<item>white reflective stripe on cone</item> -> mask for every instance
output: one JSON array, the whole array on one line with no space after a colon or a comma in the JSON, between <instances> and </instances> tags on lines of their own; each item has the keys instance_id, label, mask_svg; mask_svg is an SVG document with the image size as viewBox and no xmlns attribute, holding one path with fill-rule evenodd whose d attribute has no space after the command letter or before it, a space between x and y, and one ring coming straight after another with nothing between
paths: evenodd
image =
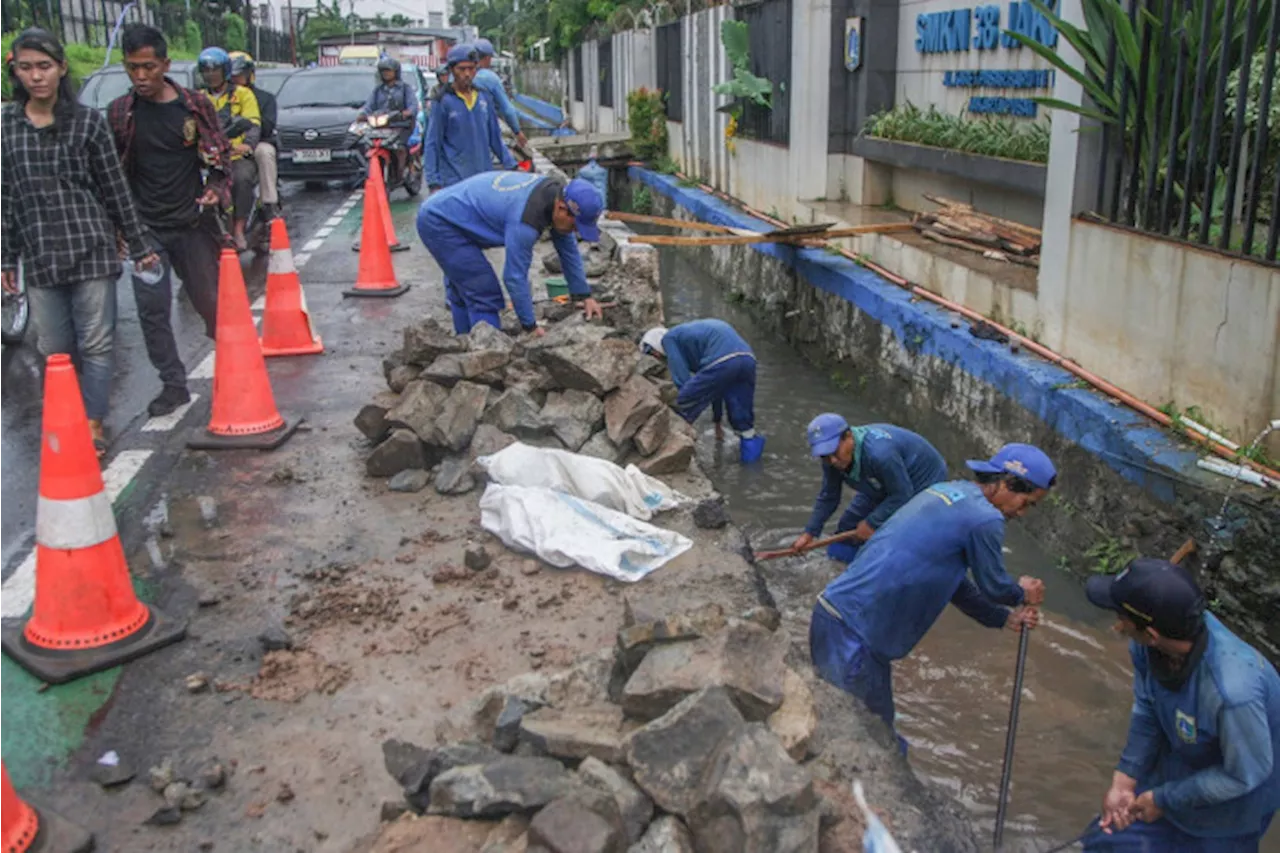
<instances>
[{"instance_id":1,"label":"white reflective stripe on cone","mask_svg":"<svg viewBox=\"0 0 1280 853\"><path fill-rule=\"evenodd\" d=\"M84 499L60 500L39 497L37 509L36 530L37 543L46 547L63 550L86 548L106 542L118 534L109 498L104 491Z\"/></svg>"},{"instance_id":2,"label":"white reflective stripe on cone","mask_svg":"<svg viewBox=\"0 0 1280 853\"><path fill-rule=\"evenodd\" d=\"M281 249L271 249L270 254L268 268L268 275L281 274L287 274L296 272L293 256L290 248L285 248Z\"/></svg>"}]
</instances>

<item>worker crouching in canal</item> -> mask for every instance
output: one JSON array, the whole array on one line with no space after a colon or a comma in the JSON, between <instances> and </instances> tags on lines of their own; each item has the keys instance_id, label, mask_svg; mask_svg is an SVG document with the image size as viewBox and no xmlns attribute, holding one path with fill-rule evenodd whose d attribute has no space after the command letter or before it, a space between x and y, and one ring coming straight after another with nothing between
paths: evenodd
<instances>
[{"instance_id":1,"label":"worker crouching in canal","mask_svg":"<svg viewBox=\"0 0 1280 853\"><path fill-rule=\"evenodd\" d=\"M826 587L814 607L810 629L810 655L820 677L860 699L893 729L894 714L891 663L908 655L950 602L979 623L994 628L1035 627L1039 621L1038 605L1043 602L1043 581L1025 576L1015 582L1005 570L1003 555L1005 522L1023 515L1046 495L1057 477L1053 464L1042 451L1027 444L1008 444L989 461L968 461L978 480L935 483L909 500L862 546L850 566ZM899 747L906 753L907 742L898 734Z\"/></svg>"},{"instance_id":2,"label":"worker crouching in canal","mask_svg":"<svg viewBox=\"0 0 1280 853\"><path fill-rule=\"evenodd\" d=\"M681 324L670 329L657 327L645 332L640 346L645 353L665 359L672 379L678 390L676 410L691 425L709 405L712 409L717 441L723 439L722 417L727 412L730 425L740 436L740 459L743 464L757 461L762 455L766 439L754 430L754 398L756 379L756 359L750 347L734 328L724 321L713 319L702 319Z\"/></svg>"},{"instance_id":3,"label":"worker crouching in canal","mask_svg":"<svg viewBox=\"0 0 1280 853\"><path fill-rule=\"evenodd\" d=\"M845 563L853 561L860 546L901 507L922 490L947 478L946 464L942 456L926 439L911 431L887 424L876 424L853 427L839 414L824 413L811 420L806 432L812 456L822 460L823 476L822 485L809 522L792 547L803 552L821 533L824 525L838 507L846 483L855 490L855 496L837 523L836 534L853 531L854 541L835 542L827 547L827 556Z\"/></svg>"},{"instance_id":4,"label":"worker crouching in canal","mask_svg":"<svg viewBox=\"0 0 1280 853\"><path fill-rule=\"evenodd\" d=\"M1084 850L1123 853L1174 851L1178 853L1255 853L1280 803L1280 677L1273 665L1206 611L1205 596L1188 573L1175 564L1156 558L1136 558L1118 575L1090 578L1086 590L1091 603L1117 613L1116 631L1129 639L1134 672L1134 703L1127 742L1102 805L1101 828L1087 839Z\"/></svg>"}]
</instances>

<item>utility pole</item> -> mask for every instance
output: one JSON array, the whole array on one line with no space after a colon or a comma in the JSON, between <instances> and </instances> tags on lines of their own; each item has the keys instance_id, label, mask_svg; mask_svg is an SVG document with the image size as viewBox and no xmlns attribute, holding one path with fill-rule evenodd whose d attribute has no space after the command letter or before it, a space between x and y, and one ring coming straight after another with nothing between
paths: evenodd
<instances>
[{"instance_id":1,"label":"utility pole","mask_svg":"<svg viewBox=\"0 0 1280 853\"><path fill-rule=\"evenodd\" d=\"M287 0L287 11L289 19L292 63L296 66L298 63L296 37L296 25L295 18L293 13L291 0Z\"/></svg>"}]
</instances>

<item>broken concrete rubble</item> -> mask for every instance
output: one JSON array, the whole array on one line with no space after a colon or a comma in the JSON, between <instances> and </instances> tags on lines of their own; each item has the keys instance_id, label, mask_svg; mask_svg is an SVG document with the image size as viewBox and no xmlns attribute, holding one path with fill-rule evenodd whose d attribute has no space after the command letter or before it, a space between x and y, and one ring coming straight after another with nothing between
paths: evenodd
<instances>
[{"instance_id":1,"label":"broken concrete rubble","mask_svg":"<svg viewBox=\"0 0 1280 853\"><path fill-rule=\"evenodd\" d=\"M489 389L485 386L470 382L463 381L456 384L445 403L436 423L441 433L444 446L455 452L461 452L468 447L483 414L489 395Z\"/></svg>"},{"instance_id":2,"label":"broken concrete rubble","mask_svg":"<svg viewBox=\"0 0 1280 853\"><path fill-rule=\"evenodd\" d=\"M426 466L427 460L422 443L416 434L408 429L400 428L392 430L390 436L373 450L366 462L367 473L374 477L390 477L404 470L414 468L422 469Z\"/></svg>"},{"instance_id":3,"label":"broken concrete rubble","mask_svg":"<svg viewBox=\"0 0 1280 853\"><path fill-rule=\"evenodd\" d=\"M631 444L619 445L613 442L608 436L604 429L596 433L577 451L584 455L602 459L618 464L624 460L630 451Z\"/></svg>"},{"instance_id":4,"label":"broken concrete rubble","mask_svg":"<svg viewBox=\"0 0 1280 853\"><path fill-rule=\"evenodd\" d=\"M644 424L636 433L634 437L635 446L642 455L649 456L657 452L666 441L671 432L673 419L677 417L667 406L661 406Z\"/></svg>"},{"instance_id":5,"label":"broken concrete rubble","mask_svg":"<svg viewBox=\"0 0 1280 853\"><path fill-rule=\"evenodd\" d=\"M559 440L571 451L579 451L592 435L604 422L604 404L590 392L570 389L549 394L540 414L543 421L550 426Z\"/></svg>"},{"instance_id":6,"label":"broken concrete rubble","mask_svg":"<svg viewBox=\"0 0 1280 853\"><path fill-rule=\"evenodd\" d=\"M469 493L475 486L475 481L470 469L470 462L466 457L447 457L441 464L435 478L434 485L436 491L443 495L459 495Z\"/></svg>"},{"instance_id":7,"label":"broken concrete rubble","mask_svg":"<svg viewBox=\"0 0 1280 853\"><path fill-rule=\"evenodd\" d=\"M663 406L652 383L640 376L630 376L619 390L606 397L604 408L605 422L609 438L616 444L620 444L632 438Z\"/></svg>"},{"instance_id":8,"label":"broken concrete rubble","mask_svg":"<svg viewBox=\"0 0 1280 853\"><path fill-rule=\"evenodd\" d=\"M628 843L637 843L652 818L654 809L653 801L616 768L592 756L582 761L577 770L578 775L585 784L613 797L621 815Z\"/></svg>"},{"instance_id":9,"label":"broken concrete rubble","mask_svg":"<svg viewBox=\"0 0 1280 853\"><path fill-rule=\"evenodd\" d=\"M607 339L595 344L581 342L551 349L536 350L531 355L531 359L545 366L555 381L563 388L586 391L600 397L620 386L631 373L639 357L638 348L630 341L618 339Z\"/></svg>"},{"instance_id":10,"label":"broken concrete rubble","mask_svg":"<svg viewBox=\"0 0 1280 853\"><path fill-rule=\"evenodd\" d=\"M622 760L622 744L627 732L622 709L614 704L602 704L583 708L567 709L543 708L524 715L520 724L520 739L531 746L539 753L566 760L579 760L590 757L606 762L618 762Z\"/></svg>"},{"instance_id":11,"label":"broken concrete rubble","mask_svg":"<svg viewBox=\"0 0 1280 853\"><path fill-rule=\"evenodd\" d=\"M529 825L529 842L553 853L626 853L625 829L617 804L609 794L581 787L571 794L553 801L535 815Z\"/></svg>"},{"instance_id":12,"label":"broken concrete rubble","mask_svg":"<svg viewBox=\"0 0 1280 853\"><path fill-rule=\"evenodd\" d=\"M430 785L428 813L462 817L486 818L503 816L517 812L530 812L570 792L573 787L573 779L561 763L551 758L510 756L503 756L486 764L463 765L446 771L433 779Z\"/></svg>"},{"instance_id":13,"label":"broken concrete rubble","mask_svg":"<svg viewBox=\"0 0 1280 853\"><path fill-rule=\"evenodd\" d=\"M424 442L435 445L443 445L443 438L436 423L442 409L450 394L448 390L432 382L424 380L415 380L405 387L395 406L385 413L386 422L393 427L398 426L410 429Z\"/></svg>"},{"instance_id":14,"label":"broken concrete rubble","mask_svg":"<svg viewBox=\"0 0 1280 853\"><path fill-rule=\"evenodd\" d=\"M493 399L485 410L483 421L504 432L526 440L550 433L552 428L543 417L539 405L528 392L520 388L509 388Z\"/></svg>"}]
</instances>

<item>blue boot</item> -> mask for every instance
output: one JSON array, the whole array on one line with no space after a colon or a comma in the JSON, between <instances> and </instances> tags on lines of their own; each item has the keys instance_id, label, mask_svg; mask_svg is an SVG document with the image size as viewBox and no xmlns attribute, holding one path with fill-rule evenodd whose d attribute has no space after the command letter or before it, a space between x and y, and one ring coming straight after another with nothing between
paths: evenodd
<instances>
[{"instance_id":1,"label":"blue boot","mask_svg":"<svg viewBox=\"0 0 1280 853\"><path fill-rule=\"evenodd\" d=\"M760 435L753 435L749 437L745 436L740 439L740 460L742 464L749 464L758 461L762 456L765 444L765 437Z\"/></svg>"},{"instance_id":2,"label":"blue boot","mask_svg":"<svg viewBox=\"0 0 1280 853\"><path fill-rule=\"evenodd\" d=\"M495 312L490 312L472 311L470 314L470 322L473 327L481 322L488 323L496 329L501 330L501 321L499 315Z\"/></svg>"},{"instance_id":3,"label":"blue boot","mask_svg":"<svg viewBox=\"0 0 1280 853\"><path fill-rule=\"evenodd\" d=\"M857 554L861 543L847 541L836 542L827 546L826 552L829 558L846 564L851 563Z\"/></svg>"}]
</instances>

